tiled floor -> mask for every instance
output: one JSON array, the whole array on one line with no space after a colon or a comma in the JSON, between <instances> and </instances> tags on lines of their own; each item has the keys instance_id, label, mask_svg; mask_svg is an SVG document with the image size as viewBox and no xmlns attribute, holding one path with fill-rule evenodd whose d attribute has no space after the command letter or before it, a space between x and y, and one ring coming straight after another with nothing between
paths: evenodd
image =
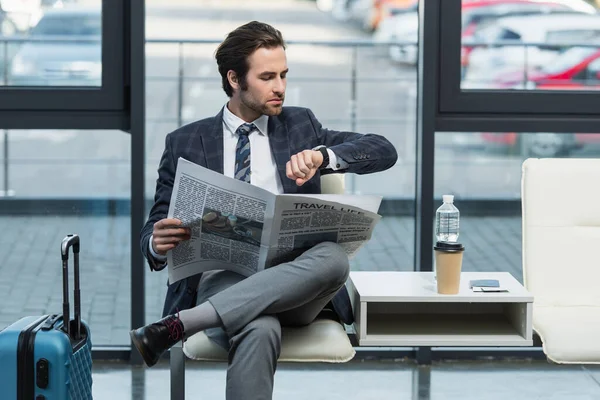
<instances>
[{"instance_id":1,"label":"tiled floor","mask_svg":"<svg viewBox=\"0 0 600 400\"><path fill-rule=\"evenodd\" d=\"M600 400L600 367L564 366L549 364L543 361L503 362L455 362L435 363L429 367L418 367L414 363L385 361L353 361L342 365L308 364L280 364L275 379L274 399L285 400L328 400L345 399L368 400L542 400ZM160 364L150 369L135 367L119 364L95 363L94 374L94 399L127 400L131 399L140 400L169 399L169 373L167 364ZM186 371L186 399L223 399L226 375L225 364L188 363Z\"/></svg>"},{"instance_id":2,"label":"tiled floor","mask_svg":"<svg viewBox=\"0 0 600 400\"><path fill-rule=\"evenodd\" d=\"M2 217L0 226L9 227L14 235L0 235L0 328L24 315L33 315L61 310L59 243L66 232L78 232L82 238L82 296L84 316L91 324L94 342L98 345L129 344L128 335L130 316L129 294L131 285L129 267L130 237L130 222L128 217L88 217L84 218L32 217ZM600 400L600 367L561 366L540 362L479 362L435 363L430 367L417 367L413 362L397 361L362 361L358 359L343 365L307 364L281 364L276 375L275 399L339 399L378 400L392 399L447 400L536 400ZM461 239L466 245L464 268L470 271L508 271L521 281L521 221L519 217L501 218L465 218L461 220ZM169 399L169 369L164 363L150 369L105 362L94 362L94 399L129 400ZM373 238L352 262L353 270L412 270L414 227L412 217L385 217L377 227ZM188 363L186 379L187 399L224 399L226 368L224 364ZM164 294L166 274L146 273L146 314L148 319L154 319L159 315Z\"/></svg>"},{"instance_id":3,"label":"tiled floor","mask_svg":"<svg viewBox=\"0 0 600 400\"><path fill-rule=\"evenodd\" d=\"M0 235L0 330L23 316L60 312L62 308L60 242L67 233L78 233L81 238L81 296L83 317L91 326L94 343L100 345L128 345L130 317L130 218L125 216L116 217L0 216L0 227L10 228L12 235ZM460 238L466 246L464 271L508 271L521 282L521 219L517 217L462 217ZM413 270L414 238L414 218L385 216L376 227L373 237L351 262L351 270ZM146 321L151 322L160 318L166 287L167 271L153 272L146 271ZM134 248L138 251L138 242Z\"/></svg>"}]
</instances>

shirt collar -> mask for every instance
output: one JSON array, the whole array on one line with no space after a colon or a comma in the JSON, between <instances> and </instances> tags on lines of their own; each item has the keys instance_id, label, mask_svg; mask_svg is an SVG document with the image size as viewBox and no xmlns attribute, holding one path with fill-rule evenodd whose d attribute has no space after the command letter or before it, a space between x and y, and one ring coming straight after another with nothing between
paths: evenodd
<instances>
[{"instance_id":1,"label":"shirt collar","mask_svg":"<svg viewBox=\"0 0 600 400\"><path fill-rule=\"evenodd\" d=\"M246 122L231 112L226 104L224 107L223 117L223 121L232 133L234 136L237 129ZM267 135L268 119L268 115L262 115L252 122L257 128L260 134Z\"/></svg>"}]
</instances>

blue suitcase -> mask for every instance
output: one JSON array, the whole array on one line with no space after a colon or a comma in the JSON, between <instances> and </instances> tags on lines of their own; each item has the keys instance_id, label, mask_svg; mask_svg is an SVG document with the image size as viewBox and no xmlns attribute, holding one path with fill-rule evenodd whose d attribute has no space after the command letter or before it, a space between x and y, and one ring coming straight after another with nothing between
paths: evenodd
<instances>
[{"instance_id":1,"label":"blue suitcase","mask_svg":"<svg viewBox=\"0 0 600 400\"><path fill-rule=\"evenodd\" d=\"M78 235L67 235L61 244L63 283L63 314L49 315L33 317L24 317L0 332L0 390L2 400L85 400L92 399L92 367L90 331L88 325L81 319L79 277L79 257L80 243ZM68 280L68 257L71 246L74 254L74 319L70 320Z\"/></svg>"}]
</instances>

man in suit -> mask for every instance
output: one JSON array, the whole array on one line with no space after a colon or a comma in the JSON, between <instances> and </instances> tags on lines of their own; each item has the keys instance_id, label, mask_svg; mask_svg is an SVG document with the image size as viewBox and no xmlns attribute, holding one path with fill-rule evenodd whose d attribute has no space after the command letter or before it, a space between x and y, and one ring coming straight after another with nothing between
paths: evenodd
<instances>
[{"instance_id":1,"label":"man in suit","mask_svg":"<svg viewBox=\"0 0 600 400\"><path fill-rule=\"evenodd\" d=\"M284 41L280 32L269 25L254 21L233 30L217 49L216 58L224 90L230 99L217 116L192 123L167 134L165 148L159 165L155 201L141 235L142 250L152 270L162 270L166 264L166 253L191 236L189 228L181 226L181 221L167 218L177 161L181 157L220 173L277 193L320 193L320 175L331 173L373 173L390 168L397 161L397 153L389 141L379 135L334 131L323 128L309 109L283 106L288 69ZM161 354L177 342L201 331L229 351L227 399L270 399L281 340L281 325L309 325L326 306L331 305L342 322L352 324L352 312L345 286L349 271L348 257L340 245L325 241L305 251L294 260L272 267L248 277L226 270L212 271L169 285L162 320L131 331L132 341L149 367L157 362Z\"/></svg>"}]
</instances>

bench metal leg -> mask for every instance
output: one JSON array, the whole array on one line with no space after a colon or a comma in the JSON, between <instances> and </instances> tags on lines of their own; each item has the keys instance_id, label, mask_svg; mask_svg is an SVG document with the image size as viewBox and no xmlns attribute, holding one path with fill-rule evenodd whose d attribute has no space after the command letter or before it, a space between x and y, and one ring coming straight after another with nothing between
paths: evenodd
<instances>
[{"instance_id":1,"label":"bench metal leg","mask_svg":"<svg viewBox=\"0 0 600 400\"><path fill-rule=\"evenodd\" d=\"M183 352L182 342L180 341L173 346L170 350L170 372L171 400L185 400L185 355Z\"/></svg>"},{"instance_id":2,"label":"bench metal leg","mask_svg":"<svg viewBox=\"0 0 600 400\"><path fill-rule=\"evenodd\" d=\"M431 347L418 347L416 351L416 359L418 364L421 365L431 365L432 361L432 352Z\"/></svg>"},{"instance_id":3,"label":"bench metal leg","mask_svg":"<svg viewBox=\"0 0 600 400\"><path fill-rule=\"evenodd\" d=\"M430 366L416 366L413 371L412 394L412 400L427 400L431 398L430 394L431 392L431 370Z\"/></svg>"}]
</instances>

